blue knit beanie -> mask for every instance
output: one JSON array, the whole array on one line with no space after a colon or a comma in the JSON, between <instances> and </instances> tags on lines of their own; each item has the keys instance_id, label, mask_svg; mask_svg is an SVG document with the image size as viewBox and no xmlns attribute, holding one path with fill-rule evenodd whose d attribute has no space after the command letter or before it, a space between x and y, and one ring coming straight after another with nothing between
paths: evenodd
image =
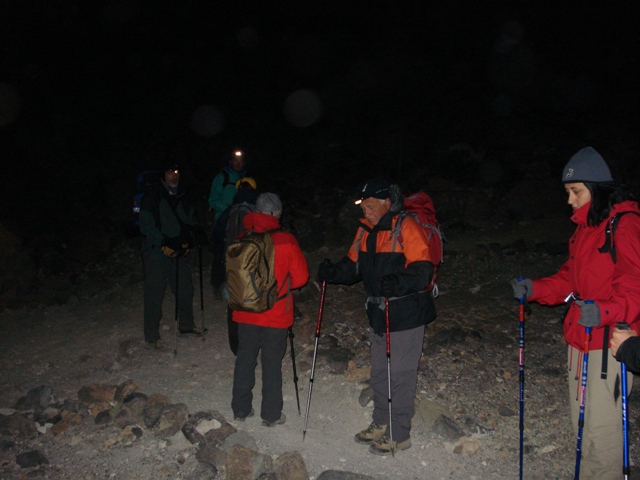
<instances>
[{"instance_id":1,"label":"blue knit beanie","mask_svg":"<svg viewBox=\"0 0 640 480\"><path fill-rule=\"evenodd\" d=\"M595 183L600 182L612 182L613 180L608 166L601 155L593 148L589 146L580 150L574 155L571 158L564 168L562 176L562 182L565 183L591 182Z\"/></svg>"}]
</instances>

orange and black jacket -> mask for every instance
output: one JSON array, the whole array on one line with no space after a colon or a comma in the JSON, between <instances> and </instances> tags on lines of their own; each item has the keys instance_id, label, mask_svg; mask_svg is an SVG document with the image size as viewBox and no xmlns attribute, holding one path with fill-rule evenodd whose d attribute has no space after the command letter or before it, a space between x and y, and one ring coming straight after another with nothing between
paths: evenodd
<instances>
[{"instance_id":1,"label":"orange and black jacket","mask_svg":"<svg viewBox=\"0 0 640 480\"><path fill-rule=\"evenodd\" d=\"M397 212L389 212L383 216L374 228L367 219L360 219L361 225L356 233L354 241L346 257L336 264L335 276L330 279L330 283L352 284L362 280L367 296L366 309L370 325L376 334L383 334L385 330L385 320L384 299L381 295L381 281L383 276L392 274L397 276L395 297L391 298L389 302L390 332L401 331L425 325L435 319L436 311L432 296L427 290L433 274L433 267L429 254L429 243L426 231L409 215L402 220L400 234L394 239L393 230L400 216Z\"/></svg>"}]
</instances>

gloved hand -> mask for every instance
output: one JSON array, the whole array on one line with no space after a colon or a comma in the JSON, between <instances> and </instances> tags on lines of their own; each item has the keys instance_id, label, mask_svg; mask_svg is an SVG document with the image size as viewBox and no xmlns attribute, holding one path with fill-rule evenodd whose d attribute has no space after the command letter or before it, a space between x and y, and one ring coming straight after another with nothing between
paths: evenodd
<instances>
[{"instance_id":1,"label":"gloved hand","mask_svg":"<svg viewBox=\"0 0 640 480\"><path fill-rule=\"evenodd\" d=\"M576 300L575 302L580 308L581 312L581 316L578 323L586 327L596 327L600 325L601 320L600 315L600 311L598 305L594 302L589 302L582 300Z\"/></svg>"},{"instance_id":2,"label":"gloved hand","mask_svg":"<svg viewBox=\"0 0 640 480\"><path fill-rule=\"evenodd\" d=\"M319 265L317 277L319 281L323 282L324 281L331 281L336 277L337 271L336 265L331 262L331 261L327 259Z\"/></svg>"},{"instance_id":3,"label":"gloved hand","mask_svg":"<svg viewBox=\"0 0 640 480\"><path fill-rule=\"evenodd\" d=\"M525 278L520 280L514 277L510 282L513 289L513 295L515 299L521 300L526 294L526 298L531 298L533 291L533 287L531 279Z\"/></svg>"},{"instance_id":4,"label":"gloved hand","mask_svg":"<svg viewBox=\"0 0 640 480\"><path fill-rule=\"evenodd\" d=\"M398 276L394 274L390 274L382 277L381 282L380 289L382 296L387 297L393 297L398 296L399 292L400 280Z\"/></svg>"},{"instance_id":5,"label":"gloved hand","mask_svg":"<svg viewBox=\"0 0 640 480\"><path fill-rule=\"evenodd\" d=\"M198 226L192 226L192 235L195 246L201 247L205 247L208 243L208 239L207 235L205 231L202 227Z\"/></svg>"},{"instance_id":6,"label":"gloved hand","mask_svg":"<svg viewBox=\"0 0 640 480\"><path fill-rule=\"evenodd\" d=\"M173 258L178 257L182 257L186 256L189 252L189 246L188 242L183 239L183 237L164 237L162 244L162 252L167 256Z\"/></svg>"},{"instance_id":7,"label":"gloved hand","mask_svg":"<svg viewBox=\"0 0 640 480\"><path fill-rule=\"evenodd\" d=\"M162 242L162 246L165 247L165 246L175 251L186 248L186 243L182 237L164 237Z\"/></svg>"}]
</instances>

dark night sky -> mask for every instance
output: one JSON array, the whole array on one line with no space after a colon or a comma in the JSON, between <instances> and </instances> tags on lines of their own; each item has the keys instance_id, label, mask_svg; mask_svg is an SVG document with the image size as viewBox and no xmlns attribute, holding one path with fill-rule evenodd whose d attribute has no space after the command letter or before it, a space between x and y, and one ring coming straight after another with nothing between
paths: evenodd
<instances>
[{"instance_id":1,"label":"dark night sky","mask_svg":"<svg viewBox=\"0 0 640 480\"><path fill-rule=\"evenodd\" d=\"M0 147L5 169L2 205L19 203L30 215L53 208L78 208L70 197L86 199L109 188L113 181L128 179L157 159L158 152L178 150L188 162L192 178L207 184L220 166L220 158L233 144L247 148L256 170L305 167L322 163L333 175L340 168L346 181L360 176L363 164L384 175L400 139L407 169L444 148L461 142L484 148L499 157L502 152L522 148L523 136L543 152L555 149L560 162L580 143L600 143L615 152L615 142L630 141L637 154L639 65L637 52L639 9L634 3L602 2L288 2L173 2L106 0L101 2L4 0L0 9ZM4 209L0 220L15 218L23 209Z\"/></svg>"}]
</instances>

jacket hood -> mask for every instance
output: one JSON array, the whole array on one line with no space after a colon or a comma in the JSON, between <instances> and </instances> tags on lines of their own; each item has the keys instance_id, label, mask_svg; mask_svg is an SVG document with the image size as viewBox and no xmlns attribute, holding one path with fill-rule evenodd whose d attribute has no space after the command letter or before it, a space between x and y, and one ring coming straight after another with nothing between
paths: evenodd
<instances>
[{"instance_id":1,"label":"jacket hood","mask_svg":"<svg viewBox=\"0 0 640 480\"><path fill-rule=\"evenodd\" d=\"M251 230L257 232L263 232L268 230L279 229L281 228L279 221L276 217L263 213L255 212L248 212L243 219L243 223L245 230Z\"/></svg>"}]
</instances>

